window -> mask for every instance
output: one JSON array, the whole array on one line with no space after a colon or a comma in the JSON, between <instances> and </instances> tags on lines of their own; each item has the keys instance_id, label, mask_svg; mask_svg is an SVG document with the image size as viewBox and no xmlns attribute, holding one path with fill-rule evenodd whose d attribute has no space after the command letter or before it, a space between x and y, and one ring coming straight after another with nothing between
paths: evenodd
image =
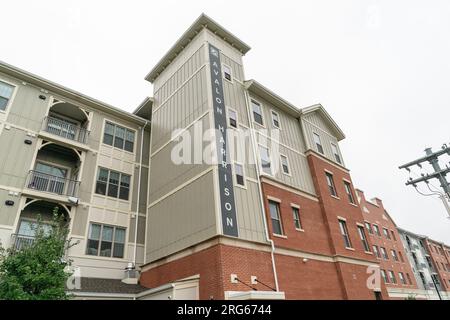
<instances>
[{"instance_id":1,"label":"window","mask_svg":"<svg viewBox=\"0 0 450 320\"><path fill-rule=\"evenodd\" d=\"M349 236L347 226L345 221L343 220L339 220L339 225L341 234L344 240L345 247L348 248L352 248L351 242Z\"/></svg>"},{"instance_id":2,"label":"window","mask_svg":"<svg viewBox=\"0 0 450 320\"><path fill-rule=\"evenodd\" d=\"M430 257L428 256L426 256L426 260L429 267L430 268L432 269L433 267L433 265Z\"/></svg>"},{"instance_id":3,"label":"window","mask_svg":"<svg viewBox=\"0 0 450 320\"><path fill-rule=\"evenodd\" d=\"M355 204L355 203L351 187L350 183L346 181L344 181L344 185L348 198L348 199L351 204Z\"/></svg>"},{"instance_id":4,"label":"window","mask_svg":"<svg viewBox=\"0 0 450 320\"><path fill-rule=\"evenodd\" d=\"M242 165L240 164L235 163L235 170L236 184L240 185L241 186L245 186L244 170Z\"/></svg>"},{"instance_id":5,"label":"window","mask_svg":"<svg viewBox=\"0 0 450 320\"><path fill-rule=\"evenodd\" d=\"M389 283L389 279L387 278L385 270L381 269L381 271L380 269L381 275L385 283Z\"/></svg>"},{"instance_id":6,"label":"window","mask_svg":"<svg viewBox=\"0 0 450 320\"><path fill-rule=\"evenodd\" d=\"M376 224L373 224L373 229L376 235L381 236L379 228Z\"/></svg>"},{"instance_id":7,"label":"window","mask_svg":"<svg viewBox=\"0 0 450 320\"><path fill-rule=\"evenodd\" d=\"M223 64L222 66L223 72L223 76L226 80L231 81L232 81L232 71L231 67L230 67L227 65Z\"/></svg>"},{"instance_id":8,"label":"window","mask_svg":"<svg viewBox=\"0 0 450 320\"><path fill-rule=\"evenodd\" d=\"M88 238L86 254L98 256L119 258L123 258L124 254L125 240L125 229L123 228L98 224L90 223Z\"/></svg>"},{"instance_id":9,"label":"window","mask_svg":"<svg viewBox=\"0 0 450 320\"><path fill-rule=\"evenodd\" d=\"M358 226L358 232L363 245L363 247L366 252L370 252L370 248L366 237L365 231L363 226Z\"/></svg>"},{"instance_id":10,"label":"window","mask_svg":"<svg viewBox=\"0 0 450 320\"><path fill-rule=\"evenodd\" d=\"M299 230L302 230L302 226L300 218L299 208L295 207L292 207L293 216L295 228Z\"/></svg>"},{"instance_id":11,"label":"window","mask_svg":"<svg viewBox=\"0 0 450 320\"><path fill-rule=\"evenodd\" d=\"M118 198L124 200L128 200L129 198L130 181L131 177L128 175L114 171L103 168L99 168L98 173L96 186L95 193L102 195L106 195L110 197Z\"/></svg>"},{"instance_id":12,"label":"window","mask_svg":"<svg viewBox=\"0 0 450 320\"><path fill-rule=\"evenodd\" d=\"M8 105L9 102L12 96L14 90L14 86L10 85L0 81L0 111L4 111Z\"/></svg>"},{"instance_id":13,"label":"window","mask_svg":"<svg viewBox=\"0 0 450 320\"><path fill-rule=\"evenodd\" d=\"M392 239L395 241L397 241L395 234L393 230L391 230Z\"/></svg>"},{"instance_id":14,"label":"window","mask_svg":"<svg viewBox=\"0 0 450 320\"><path fill-rule=\"evenodd\" d=\"M262 110L261 104L255 101L256 100L251 100L253 116L254 121L259 124L259 125L264 126Z\"/></svg>"},{"instance_id":15,"label":"window","mask_svg":"<svg viewBox=\"0 0 450 320\"><path fill-rule=\"evenodd\" d=\"M385 228L383 228L383 231L384 235L387 239L391 239L390 236L389 231Z\"/></svg>"},{"instance_id":16,"label":"window","mask_svg":"<svg viewBox=\"0 0 450 320\"><path fill-rule=\"evenodd\" d=\"M313 132L313 136L314 142L316 146L316 148L319 153L324 154L323 148L321 142L320 136L318 134L314 133Z\"/></svg>"},{"instance_id":17,"label":"window","mask_svg":"<svg viewBox=\"0 0 450 320\"><path fill-rule=\"evenodd\" d=\"M373 234L373 230L370 223L369 222L365 222L366 229L368 230L369 234Z\"/></svg>"},{"instance_id":18,"label":"window","mask_svg":"<svg viewBox=\"0 0 450 320\"><path fill-rule=\"evenodd\" d=\"M396 284L397 282L394 272L391 270L388 271L390 280L391 283Z\"/></svg>"},{"instance_id":19,"label":"window","mask_svg":"<svg viewBox=\"0 0 450 320\"><path fill-rule=\"evenodd\" d=\"M281 160L281 164L283 173L289 175L290 173L289 163L288 160L287 156L282 155L280 156Z\"/></svg>"},{"instance_id":20,"label":"window","mask_svg":"<svg viewBox=\"0 0 450 320\"><path fill-rule=\"evenodd\" d=\"M260 155L262 171L270 175L272 174L271 168L271 164L269 152L269 149L265 147L261 146L259 146Z\"/></svg>"},{"instance_id":21,"label":"window","mask_svg":"<svg viewBox=\"0 0 450 320\"><path fill-rule=\"evenodd\" d=\"M401 263L402 262L404 262L404 259L402 254L400 250L398 253Z\"/></svg>"},{"instance_id":22,"label":"window","mask_svg":"<svg viewBox=\"0 0 450 320\"><path fill-rule=\"evenodd\" d=\"M276 112L272 110L271 113L272 121L272 125L276 128L280 129L280 121L279 114Z\"/></svg>"},{"instance_id":23,"label":"window","mask_svg":"<svg viewBox=\"0 0 450 320\"><path fill-rule=\"evenodd\" d=\"M400 271L398 275L399 275L400 282L404 285L408 284L406 282L406 280L403 273L401 272Z\"/></svg>"},{"instance_id":24,"label":"window","mask_svg":"<svg viewBox=\"0 0 450 320\"><path fill-rule=\"evenodd\" d=\"M340 164L342 163L341 160L338 150L337 146L336 145L332 143L331 145L332 151L334 155L336 162Z\"/></svg>"},{"instance_id":25,"label":"window","mask_svg":"<svg viewBox=\"0 0 450 320\"><path fill-rule=\"evenodd\" d=\"M406 276L409 284L412 285L412 281L409 273L406 273Z\"/></svg>"},{"instance_id":26,"label":"window","mask_svg":"<svg viewBox=\"0 0 450 320\"><path fill-rule=\"evenodd\" d=\"M385 260L388 260L389 259L386 249L384 247L380 247L382 255Z\"/></svg>"},{"instance_id":27,"label":"window","mask_svg":"<svg viewBox=\"0 0 450 320\"><path fill-rule=\"evenodd\" d=\"M133 152L134 148L135 132L133 131L106 121L103 142L103 143L121 149L131 152Z\"/></svg>"},{"instance_id":28,"label":"window","mask_svg":"<svg viewBox=\"0 0 450 320\"><path fill-rule=\"evenodd\" d=\"M374 252L377 258L381 258L379 250L377 246L375 245L373 245L372 248L373 248L373 252Z\"/></svg>"},{"instance_id":29,"label":"window","mask_svg":"<svg viewBox=\"0 0 450 320\"><path fill-rule=\"evenodd\" d=\"M230 108L228 108L228 115L229 123L230 127L237 128L237 112L234 110Z\"/></svg>"},{"instance_id":30,"label":"window","mask_svg":"<svg viewBox=\"0 0 450 320\"><path fill-rule=\"evenodd\" d=\"M283 235L283 231L282 226L280 215L280 210L279 203L278 203L274 201L269 201L269 208L271 217L273 233L279 235Z\"/></svg>"},{"instance_id":31,"label":"window","mask_svg":"<svg viewBox=\"0 0 450 320\"><path fill-rule=\"evenodd\" d=\"M331 173L326 172L325 175L326 173L327 186L328 184L329 191L331 195L337 197L337 194L334 183L333 176Z\"/></svg>"},{"instance_id":32,"label":"window","mask_svg":"<svg viewBox=\"0 0 450 320\"><path fill-rule=\"evenodd\" d=\"M395 250L391 250L391 254L393 258L395 261L399 261L399 259Z\"/></svg>"}]
</instances>

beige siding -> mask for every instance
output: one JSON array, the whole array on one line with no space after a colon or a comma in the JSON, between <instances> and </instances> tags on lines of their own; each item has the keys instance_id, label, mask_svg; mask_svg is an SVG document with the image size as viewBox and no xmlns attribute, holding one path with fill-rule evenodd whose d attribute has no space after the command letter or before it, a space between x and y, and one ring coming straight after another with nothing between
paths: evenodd
<instances>
[{"instance_id":1,"label":"beige siding","mask_svg":"<svg viewBox=\"0 0 450 320\"><path fill-rule=\"evenodd\" d=\"M13 226L18 212L20 197L14 196L9 195L9 191L0 189L0 226L2 225L9 226ZM10 200L14 201L14 205L12 206L7 206L4 202L8 200Z\"/></svg>"},{"instance_id":2,"label":"beige siding","mask_svg":"<svg viewBox=\"0 0 450 320\"><path fill-rule=\"evenodd\" d=\"M173 194L150 208L148 212L146 260L147 262L155 260L210 238L216 234L216 224L213 183L213 174L210 172L188 185L180 191Z\"/></svg>"},{"instance_id":3,"label":"beige siding","mask_svg":"<svg viewBox=\"0 0 450 320\"><path fill-rule=\"evenodd\" d=\"M12 124L23 127L35 132L41 130L42 123L47 111L49 100L50 99L42 100L38 98L42 93L36 88L30 85L24 85L20 82L16 80L12 80L11 78L5 78L18 85L16 94L12 104L9 107L7 121ZM0 79L5 77L0 73Z\"/></svg>"},{"instance_id":4,"label":"beige siding","mask_svg":"<svg viewBox=\"0 0 450 320\"><path fill-rule=\"evenodd\" d=\"M259 188L257 182L250 181L246 180L246 189L238 187L234 187L236 206L238 224L239 236L240 238L252 241L265 242L265 235L262 210L260 202Z\"/></svg>"},{"instance_id":5,"label":"beige siding","mask_svg":"<svg viewBox=\"0 0 450 320\"><path fill-rule=\"evenodd\" d=\"M138 227L138 232L137 243L140 244L144 244L145 242L145 234L146 222L146 218L142 216L139 216ZM136 218L131 218L130 221L129 240L127 240L131 243L134 243L135 239Z\"/></svg>"},{"instance_id":6,"label":"beige siding","mask_svg":"<svg viewBox=\"0 0 450 320\"><path fill-rule=\"evenodd\" d=\"M332 150L331 144L336 145L342 162L341 165L344 165L343 157L340 151L338 142L337 137L333 136L332 131L329 126L321 117L318 113L312 113L303 117L302 122L311 150L317 151L317 149L313 139L313 134L315 133L319 135L324 152L324 156L331 161L336 162L336 160Z\"/></svg>"},{"instance_id":7,"label":"beige siding","mask_svg":"<svg viewBox=\"0 0 450 320\"><path fill-rule=\"evenodd\" d=\"M72 228L71 233L72 235L83 236L85 235L87 231L88 221L88 210L82 206L78 207L77 207L74 215L73 218Z\"/></svg>"},{"instance_id":8,"label":"beige siding","mask_svg":"<svg viewBox=\"0 0 450 320\"><path fill-rule=\"evenodd\" d=\"M171 159L171 154L173 149L177 144L182 142L182 138L179 142L174 140L154 155L151 160L151 165L152 169L150 173L149 204L186 182L205 170L210 166L206 164L175 164ZM204 128L209 128L209 116L205 116L200 120ZM194 150L195 139L191 139L190 143L188 143L190 150ZM192 138L194 130L194 125L188 128L187 132ZM203 143L204 148L208 143ZM193 159L193 153L191 159Z\"/></svg>"},{"instance_id":9,"label":"beige siding","mask_svg":"<svg viewBox=\"0 0 450 320\"><path fill-rule=\"evenodd\" d=\"M38 139L27 136L27 133L19 129L12 127L8 130L4 129L0 136L0 150L8 150L8 152L0 152L0 184L17 188L24 188L26 178L31 166ZM28 145L23 142L27 139L32 140L32 144Z\"/></svg>"},{"instance_id":10,"label":"beige siding","mask_svg":"<svg viewBox=\"0 0 450 320\"><path fill-rule=\"evenodd\" d=\"M172 134L175 129L180 129L184 128L198 118L208 110L208 101L206 79L207 69L204 67L180 88L167 100L161 105L155 105L156 110L153 114L152 123L152 152L154 152L171 139Z\"/></svg>"}]
</instances>

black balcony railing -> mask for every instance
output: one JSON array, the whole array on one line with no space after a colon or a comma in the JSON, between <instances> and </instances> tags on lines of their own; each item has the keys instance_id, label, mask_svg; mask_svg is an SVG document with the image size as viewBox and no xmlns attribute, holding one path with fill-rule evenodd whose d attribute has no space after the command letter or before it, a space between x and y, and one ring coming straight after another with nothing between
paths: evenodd
<instances>
[{"instance_id":1,"label":"black balcony railing","mask_svg":"<svg viewBox=\"0 0 450 320\"><path fill-rule=\"evenodd\" d=\"M49 116L44 119L43 126L43 130L54 135L60 136L60 137L86 144L89 135L89 131L83 128L66 121L65 121Z\"/></svg>"},{"instance_id":2,"label":"black balcony railing","mask_svg":"<svg viewBox=\"0 0 450 320\"><path fill-rule=\"evenodd\" d=\"M28 175L26 187L29 189L50 193L72 197L77 197L80 185L80 181L72 180L31 170Z\"/></svg>"},{"instance_id":3,"label":"black balcony railing","mask_svg":"<svg viewBox=\"0 0 450 320\"><path fill-rule=\"evenodd\" d=\"M34 243L36 237L18 234L12 234L11 237L11 248L14 250L21 250L28 247Z\"/></svg>"}]
</instances>

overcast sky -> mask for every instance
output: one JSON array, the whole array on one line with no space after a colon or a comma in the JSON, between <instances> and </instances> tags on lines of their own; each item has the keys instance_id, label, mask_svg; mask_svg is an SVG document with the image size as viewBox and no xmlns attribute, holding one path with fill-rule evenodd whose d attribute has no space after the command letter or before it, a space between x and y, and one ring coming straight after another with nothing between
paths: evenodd
<instances>
[{"instance_id":1,"label":"overcast sky","mask_svg":"<svg viewBox=\"0 0 450 320\"><path fill-rule=\"evenodd\" d=\"M132 1L26 1L16 0L2 3L0 54L1 60L131 112L145 97L152 95L152 86L143 79L147 73L203 11L252 47L244 60L246 77L255 79L300 108L321 102L348 137L340 145L356 186L364 190L367 197L380 197L391 215L399 226L450 244L450 221L439 199L419 195L413 188L403 185L409 174L396 169L399 165L422 156L425 147L441 148L442 143L450 143L450 1L334 1L233 1Z\"/></svg>"}]
</instances>

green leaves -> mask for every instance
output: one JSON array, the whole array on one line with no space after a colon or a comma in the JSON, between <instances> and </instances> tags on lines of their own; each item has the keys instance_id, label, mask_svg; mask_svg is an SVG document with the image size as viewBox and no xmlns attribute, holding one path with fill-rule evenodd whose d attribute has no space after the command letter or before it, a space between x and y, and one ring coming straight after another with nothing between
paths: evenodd
<instances>
[{"instance_id":1,"label":"green leaves","mask_svg":"<svg viewBox=\"0 0 450 320\"><path fill-rule=\"evenodd\" d=\"M65 271L66 267L70 265L71 261L67 261L65 256L68 249L74 245L69 238L67 239L69 233L68 224L65 220L63 215L58 213L58 208L56 207L53 212L52 228L50 230L42 228L42 221L39 215L36 227L36 237L32 243L17 250L0 248L0 299L9 300L64 300L69 298L66 292L66 283L71 274Z\"/></svg>"}]
</instances>

